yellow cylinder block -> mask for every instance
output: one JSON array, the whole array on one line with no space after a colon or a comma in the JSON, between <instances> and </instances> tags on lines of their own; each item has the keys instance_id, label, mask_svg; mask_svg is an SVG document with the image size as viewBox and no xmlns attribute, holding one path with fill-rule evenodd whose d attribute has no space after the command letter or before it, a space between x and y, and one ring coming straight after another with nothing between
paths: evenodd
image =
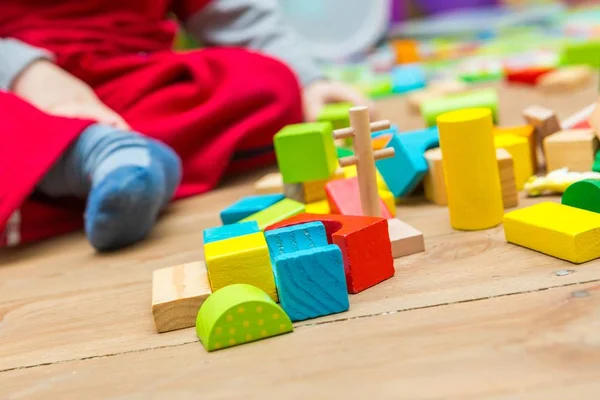
<instances>
[{"instance_id":1,"label":"yellow cylinder block","mask_svg":"<svg viewBox=\"0 0 600 400\"><path fill-rule=\"evenodd\" d=\"M443 163L446 179L450 221L453 228L461 230L476 230L487 229L500 224L503 218L503 205L498 166L494 144L492 114L490 110L485 108L475 108L448 112L437 117L440 139L440 146L443 156Z\"/></svg>"}]
</instances>

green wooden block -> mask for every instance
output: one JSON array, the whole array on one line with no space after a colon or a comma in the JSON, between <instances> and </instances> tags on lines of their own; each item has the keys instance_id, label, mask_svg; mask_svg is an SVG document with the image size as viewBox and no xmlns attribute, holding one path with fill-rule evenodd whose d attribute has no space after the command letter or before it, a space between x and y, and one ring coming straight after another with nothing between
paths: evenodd
<instances>
[{"instance_id":1,"label":"green wooden block","mask_svg":"<svg viewBox=\"0 0 600 400\"><path fill-rule=\"evenodd\" d=\"M595 160L592 167L592 171L596 172L600 172L600 151L598 151L595 156Z\"/></svg>"},{"instance_id":2,"label":"green wooden block","mask_svg":"<svg viewBox=\"0 0 600 400\"><path fill-rule=\"evenodd\" d=\"M351 149L343 147L336 147L337 154L338 158L347 157L345 156L350 156L354 155L354 151Z\"/></svg>"},{"instance_id":3,"label":"green wooden block","mask_svg":"<svg viewBox=\"0 0 600 400\"><path fill-rule=\"evenodd\" d=\"M496 90L492 88L487 88L458 95L448 96L436 99L429 100L424 102L421 107L421 111L426 123L430 127L436 125L436 118L440 115L447 112L463 109L472 108L489 108L492 112L494 122L498 123L498 96Z\"/></svg>"},{"instance_id":4,"label":"green wooden block","mask_svg":"<svg viewBox=\"0 0 600 400\"><path fill-rule=\"evenodd\" d=\"M337 103L333 104L329 104L324 106L317 118L318 122L331 122L333 129L339 129L351 126L350 125L349 114L349 110L353 105L350 103Z\"/></svg>"},{"instance_id":5,"label":"green wooden block","mask_svg":"<svg viewBox=\"0 0 600 400\"><path fill-rule=\"evenodd\" d=\"M564 65L569 65L586 64L598 68L600 67L600 40L596 40L592 41L579 41L566 43L563 47L561 54L561 63Z\"/></svg>"},{"instance_id":6,"label":"green wooden block","mask_svg":"<svg viewBox=\"0 0 600 400\"><path fill-rule=\"evenodd\" d=\"M251 221L256 221L261 231L269 226L301 213L305 212L305 205L297 201L287 198L285 198L272 206L250 216L238 222L241 223Z\"/></svg>"},{"instance_id":7,"label":"green wooden block","mask_svg":"<svg viewBox=\"0 0 600 400\"><path fill-rule=\"evenodd\" d=\"M199 310L196 321L196 334L208 352L247 343L279 335L293 331L293 326L288 316L266 293L252 285L242 284L233 284L218 290L208 297Z\"/></svg>"},{"instance_id":8,"label":"green wooden block","mask_svg":"<svg viewBox=\"0 0 600 400\"><path fill-rule=\"evenodd\" d=\"M333 136L333 130L331 122L318 122L288 125L274 136L274 145L279 167L284 183L297 183L325 179L333 175L337 167L337 159Z\"/></svg>"},{"instance_id":9,"label":"green wooden block","mask_svg":"<svg viewBox=\"0 0 600 400\"><path fill-rule=\"evenodd\" d=\"M600 213L600 180L594 179L588 179L579 181L572 184L567 188L562 197L562 204L598 213Z\"/></svg>"}]
</instances>

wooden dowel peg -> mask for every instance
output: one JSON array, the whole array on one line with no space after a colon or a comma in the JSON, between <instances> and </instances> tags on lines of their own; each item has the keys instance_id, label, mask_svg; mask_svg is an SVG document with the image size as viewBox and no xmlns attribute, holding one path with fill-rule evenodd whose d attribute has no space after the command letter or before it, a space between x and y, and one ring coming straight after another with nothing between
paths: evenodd
<instances>
[{"instance_id":1,"label":"wooden dowel peg","mask_svg":"<svg viewBox=\"0 0 600 400\"><path fill-rule=\"evenodd\" d=\"M381 120L374 122L370 123L370 129L372 133L384 130L390 129L391 125L390 121L388 120Z\"/></svg>"},{"instance_id":2,"label":"wooden dowel peg","mask_svg":"<svg viewBox=\"0 0 600 400\"><path fill-rule=\"evenodd\" d=\"M351 127L347 127L349 128L344 128L336 130L333 132L334 136L334 139L342 139L354 136L355 133L353 128Z\"/></svg>"},{"instance_id":3,"label":"wooden dowel peg","mask_svg":"<svg viewBox=\"0 0 600 400\"><path fill-rule=\"evenodd\" d=\"M359 161L358 157L354 156L349 156L347 157L346 157L339 159L339 163L340 167L346 167L354 165L357 165Z\"/></svg>"},{"instance_id":4,"label":"wooden dowel peg","mask_svg":"<svg viewBox=\"0 0 600 400\"><path fill-rule=\"evenodd\" d=\"M374 152L374 158L376 161L379 160L394 157L395 155L395 149L393 148L383 148L385 149L381 149Z\"/></svg>"}]
</instances>

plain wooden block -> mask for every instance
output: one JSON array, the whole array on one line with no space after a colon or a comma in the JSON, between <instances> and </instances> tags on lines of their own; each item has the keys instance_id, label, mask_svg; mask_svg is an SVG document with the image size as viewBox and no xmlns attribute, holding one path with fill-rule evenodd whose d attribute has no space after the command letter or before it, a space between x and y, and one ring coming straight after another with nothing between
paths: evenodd
<instances>
[{"instance_id":1,"label":"plain wooden block","mask_svg":"<svg viewBox=\"0 0 600 400\"><path fill-rule=\"evenodd\" d=\"M425 154L429 167L429 171L424 180L424 185L425 197L430 201L438 205L448 205L448 200L444 173L441 148L428 150ZM514 168L512 157L505 149L496 149L496 156L498 163L504 209L518 206L518 192L516 188Z\"/></svg>"},{"instance_id":2,"label":"plain wooden block","mask_svg":"<svg viewBox=\"0 0 600 400\"><path fill-rule=\"evenodd\" d=\"M387 222L382 218L357 216L301 214L266 228L266 231L320 220L325 226L329 243L337 245L341 249L344 263L348 293L358 293L383 281L390 278L394 275L394 268Z\"/></svg>"},{"instance_id":3,"label":"plain wooden block","mask_svg":"<svg viewBox=\"0 0 600 400\"><path fill-rule=\"evenodd\" d=\"M160 333L192 327L195 323L199 308L211 293L205 262L194 262L156 270L153 272L152 291L152 312L156 329Z\"/></svg>"},{"instance_id":4,"label":"plain wooden block","mask_svg":"<svg viewBox=\"0 0 600 400\"><path fill-rule=\"evenodd\" d=\"M255 233L260 232L260 230L256 221L247 221L249 222L239 223L204 229L203 234L203 240L204 244L232 238Z\"/></svg>"},{"instance_id":5,"label":"plain wooden block","mask_svg":"<svg viewBox=\"0 0 600 400\"><path fill-rule=\"evenodd\" d=\"M268 338L293 331L293 326L288 316L271 298L268 294L256 287L245 284L235 284L223 288L212 294L204 303L197 314L196 323L196 334L205 348L209 352Z\"/></svg>"},{"instance_id":6,"label":"plain wooden block","mask_svg":"<svg viewBox=\"0 0 600 400\"><path fill-rule=\"evenodd\" d=\"M395 218L388 220L388 228L392 250L392 257L397 258L425 251L425 247L423 234L413 227Z\"/></svg>"},{"instance_id":7,"label":"plain wooden block","mask_svg":"<svg viewBox=\"0 0 600 400\"><path fill-rule=\"evenodd\" d=\"M239 222L257 221L260 230L264 230L265 227L305 211L305 206L304 204L291 199L285 198L272 206L248 217Z\"/></svg>"},{"instance_id":8,"label":"plain wooden block","mask_svg":"<svg viewBox=\"0 0 600 400\"><path fill-rule=\"evenodd\" d=\"M522 190L525 184L534 173L533 165L529 143L525 137L509 134L503 135L494 135L494 144L496 148L503 148L511 154L514 165L514 173L517 190Z\"/></svg>"},{"instance_id":9,"label":"plain wooden block","mask_svg":"<svg viewBox=\"0 0 600 400\"><path fill-rule=\"evenodd\" d=\"M254 189L255 193L260 194L268 194L283 193L283 179L280 173L276 172L267 174L254 183Z\"/></svg>"},{"instance_id":10,"label":"plain wooden block","mask_svg":"<svg viewBox=\"0 0 600 400\"><path fill-rule=\"evenodd\" d=\"M540 146L543 142L544 138L552 134L561 130L560 122L555 112L551 109L537 105L532 105L523 110L523 115L527 123L533 126L535 130L536 140L537 145Z\"/></svg>"},{"instance_id":11,"label":"plain wooden block","mask_svg":"<svg viewBox=\"0 0 600 400\"><path fill-rule=\"evenodd\" d=\"M325 179L292 184L284 184L284 195L289 198L305 204L321 201L326 199L325 186L328 182L339 179L344 179L344 171L342 168L338 168L333 175Z\"/></svg>"},{"instance_id":12,"label":"plain wooden block","mask_svg":"<svg viewBox=\"0 0 600 400\"><path fill-rule=\"evenodd\" d=\"M307 204L306 204L305 208L305 212L307 213L314 214L329 214L331 213L328 200L327 199L319 201Z\"/></svg>"},{"instance_id":13,"label":"plain wooden block","mask_svg":"<svg viewBox=\"0 0 600 400\"><path fill-rule=\"evenodd\" d=\"M285 196L282 194L267 194L263 195L246 196L221 211L220 215L223 225L233 224L247 217L263 210L282 200Z\"/></svg>"},{"instance_id":14,"label":"plain wooden block","mask_svg":"<svg viewBox=\"0 0 600 400\"><path fill-rule=\"evenodd\" d=\"M213 292L232 284L243 283L255 286L263 290L276 301L278 299L267 245L263 232L233 238L205 244L204 249L205 257L211 288Z\"/></svg>"},{"instance_id":15,"label":"plain wooden block","mask_svg":"<svg viewBox=\"0 0 600 400\"><path fill-rule=\"evenodd\" d=\"M357 178L353 178L349 179L345 179L332 181L326 185L326 192L331 212L336 214L360 216L364 215L359 195L359 186ZM387 207L384 201L380 199L382 215L383 218L392 218L392 214Z\"/></svg>"},{"instance_id":16,"label":"plain wooden block","mask_svg":"<svg viewBox=\"0 0 600 400\"><path fill-rule=\"evenodd\" d=\"M537 82L537 87L544 92L549 93L564 93L578 89L590 84L593 78L593 72L590 66L584 65L577 65L575 66L568 66L548 73L542 76Z\"/></svg>"},{"instance_id":17,"label":"plain wooden block","mask_svg":"<svg viewBox=\"0 0 600 400\"><path fill-rule=\"evenodd\" d=\"M571 171L580 172L591 171L595 160L595 155L598 148L598 141L592 129L574 129L570 130L561 131L551 135L544 139L544 149L546 157L546 167L549 172L565 167Z\"/></svg>"},{"instance_id":18,"label":"plain wooden block","mask_svg":"<svg viewBox=\"0 0 600 400\"><path fill-rule=\"evenodd\" d=\"M600 214L585 210L551 202L545 202L507 213L504 217L504 232L508 242L541 252L545 254L575 263L583 263L600 257Z\"/></svg>"}]
</instances>

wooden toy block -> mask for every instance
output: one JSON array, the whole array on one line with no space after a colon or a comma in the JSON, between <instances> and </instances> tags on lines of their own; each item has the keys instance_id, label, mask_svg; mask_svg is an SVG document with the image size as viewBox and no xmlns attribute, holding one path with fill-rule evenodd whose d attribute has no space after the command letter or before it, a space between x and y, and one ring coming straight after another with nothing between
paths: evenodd
<instances>
[{"instance_id":1,"label":"wooden toy block","mask_svg":"<svg viewBox=\"0 0 600 400\"><path fill-rule=\"evenodd\" d=\"M257 221L247 221L249 222L238 223L216 227L205 229L203 235L204 244L215 242L255 233L260 232L260 231Z\"/></svg>"},{"instance_id":2,"label":"wooden toy block","mask_svg":"<svg viewBox=\"0 0 600 400\"><path fill-rule=\"evenodd\" d=\"M562 197L562 204L569 206L591 211L596 213L600 213L600 180L596 179L588 179L580 181L574 183L567 188Z\"/></svg>"},{"instance_id":3,"label":"wooden toy block","mask_svg":"<svg viewBox=\"0 0 600 400\"><path fill-rule=\"evenodd\" d=\"M152 312L156 329L160 333L187 328L194 326L199 308L211 293L205 262L194 262L156 270L153 272L152 291Z\"/></svg>"},{"instance_id":4,"label":"wooden toy block","mask_svg":"<svg viewBox=\"0 0 600 400\"><path fill-rule=\"evenodd\" d=\"M527 139L530 147L530 155L534 174L538 168L537 151L537 145L534 126L528 124L524 125L505 127L494 127L494 135L515 135L523 137Z\"/></svg>"},{"instance_id":5,"label":"wooden toy block","mask_svg":"<svg viewBox=\"0 0 600 400\"><path fill-rule=\"evenodd\" d=\"M254 189L257 194L266 194L283 193L283 179L280 173L270 173L262 177L262 178L255 182Z\"/></svg>"},{"instance_id":6,"label":"wooden toy block","mask_svg":"<svg viewBox=\"0 0 600 400\"><path fill-rule=\"evenodd\" d=\"M548 171L552 171L566 167L571 171L582 172L591 171L595 158L596 151L598 150L598 141L592 129L576 129L572 130L560 131L549 136L544 139L544 150L546 158L546 166Z\"/></svg>"},{"instance_id":7,"label":"wooden toy block","mask_svg":"<svg viewBox=\"0 0 600 400\"><path fill-rule=\"evenodd\" d=\"M426 123L430 127L436 125L436 121L437 117L445 113L458 110L476 108L485 108L490 109L494 122L498 122L498 96L496 90L492 88L486 88L472 91L468 93L459 95L440 98L426 101L421 106L421 111Z\"/></svg>"},{"instance_id":8,"label":"wooden toy block","mask_svg":"<svg viewBox=\"0 0 600 400\"><path fill-rule=\"evenodd\" d=\"M600 214L585 210L551 202L545 202L507 213L504 217L504 230L507 241L511 243L544 253L548 255L579 264L600 257Z\"/></svg>"},{"instance_id":9,"label":"wooden toy block","mask_svg":"<svg viewBox=\"0 0 600 400\"><path fill-rule=\"evenodd\" d=\"M360 199L357 195L359 191L359 182L357 178L338 180L329 182L326 186L326 192L330 210L333 214L352 215L359 216L363 215ZM382 199L379 199L380 204L381 216L386 219L392 218L392 214Z\"/></svg>"},{"instance_id":10,"label":"wooden toy block","mask_svg":"<svg viewBox=\"0 0 600 400\"><path fill-rule=\"evenodd\" d=\"M235 284L223 288L212 294L204 303L197 314L196 325L196 334L208 352L248 343L294 331L293 326L288 316L267 294L258 288L247 284Z\"/></svg>"},{"instance_id":11,"label":"wooden toy block","mask_svg":"<svg viewBox=\"0 0 600 400\"><path fill-rule=\"evenodd\" d=\"M298 321L345 311L349 308L347 288L341 251L338 246L328 244L324 225L320 222L310 222L305 224L296 225L268 231L265 235L269 248L274 269L280 303L292 321Z\"/></svg>"},{"instance_id":12,"label":"wooden toy block","mask_svg":"<svg viewBox=\"0 0 600 400\"><path fill-rule=\"evenodd\" d=\"M350 115L351 127L334 131L334 139L353 138L353 147L355 154L354 156L346 157L339 160L339 166L344 167L352 165L356 165L362 215L375 216L381 216L382 212L377 189L375 161L391 157L395 154L393 148L389 148L373 151L372 144L372 133L390 128L390 121L380 121L369 123L369 111L367 107L363 106L358 106L350 109Z\"/></svg>"},{"instance_id":13,"label":"wooden toy block","mask_svg":"<svg viewBox=\"0 0 600 400\"><path fill-rule=\"evenodd\" d=\"M253 285L265 291L273 300L277 301L277 294L267 245L264 234L262 232L209 243L204 246L205 257L211 288L213 292L231 284L242 283Z\"/></svg>"},{"instance_id":14,"label":"wooden toy block","mask_svg":"<svg viewBox=\"0 0 600 400\"><path fill-rule=\"evenodd\" d=\"M404 39L395 39L390 42L395 52L396 58L396 64L403 64L412 63L420 61L419 50L419 46L418 42L414 40Z\"/></svg>"},{"instance_id":15,"label":"wooden toy block","mask_svg":"<svg viewBox=\"0 0 600 400\"><path fill-rule=\"evenodd\" d=\"M316 202L306 204L305 209L306 213L315 214L329 214L331 213L328 200L326 199L327 200L323 200Z\"/></svg>"},{"instance_id":16,"label":"wooden toy block","mask_svg":"<svg viewBox=\"0 0 600 400\"><path fill-rule=\"evenodd\" d=\"M483 108L454 111L440 115L437 119L440 137L440 145L443 156L443 165L447 187L450 221L453 228L463 230L477 230L491 228L501 223L503 214L503 206L498 165L493 137L492 113L489 109Z\"/></svg>"},{"instance_id":17,"label":"wooden toy block","mask_svg":"<svg viewBox=\"0 0 600 400\"><path fill-rule=\"evenodd\" d=\"M284 192L285 196L292 199L305 204L314 202L326 199L325 186L328 182L335 180L344 178L344 173L342 168L338 168L332 176L322 180L303 182L305 183L288 184L284 184Z\"/></svg>"},{"instance_id":18,"label":"wooden toy block","mask_svg":"<svg viewBox=\"0 0 600 400\"><path fill-rule=\"evenodd\" d=\"M563 93L581 88L591 84L593 77L593 71L588 65L578 65L576 66L570 66L559 69L544 75L537 82L537 87L541 90L547 93Z\"/></svg>"},{"instance_id":19,"label":"wooden toy block","mask_svg":"<svg viewBox=\"0 0 600 400\"><path fill-rule=\"evenodd\" d=\"M592 171L596 172L600 172L600 151L597 151L595 157L594 162L592 167Z\"/></svg>"},{"instance_id":20,"label":"wooden toy block","mask_svg":"<svg viewBox=\"0 0 600 400\"><path fill-rule=\"evenodd\" d=\"M398 65L392 69L391 73L392 79L392 91L395 93L405 93L426 87L426 77L424 68L418 65Z\"/></svg>"},{"instance_id":21,"label":"wooden toy block","mask_svg":"<svg viewBox=\"0 0 600 400\"><path fill-rule=\"evenodd\" d=\"M505 76L506 80L511 83L516 83L528 85L533 86L537 83L540 78L554 70L554 67L528 67L530 68L507 69Z\"/></svg>"},{"instance_id":22,"label":"wooden toy block","mask_svg":"<svg viewBox=\"0 0 600 400\"><path fill-rule=\"evenodd\" d=\"M350 126L349 113L348 115L349 110L352 106L352 104L343 102L342 103L326 104L321 110L317 118L317 121L322 122L331 122L333 129L337 129L344 128Z\"/></svg>"},{"instance_id":23,"label":"wooden toy block","mask_svg":"<svg viewBox=\"0 0 600 400\"><path fill-rule=\"evenodd\" d=\"M545 138L550 135L561 130L561 126L556 114L553 110L539 105L533 105L526 108L523 112L524 117L527 123L533 126L535 130L536 140L537 145L540 146Z\"/></svg>"},{"instance_id":24,"label":"wooden toy block","mask_svg":"<svg viewBox=\"0 0 600 400\"><path fill-rule=\"evenodd\" d=\"M394 196L391 192L387 190L383 190L379 189L379 195L385 206L385 207L389 212L392 217L396 217L396 200ZM384 210L384 208L381 209Z\"/></svg>"},{"instance_id":25,"label":"wooden toy block","mask_svg":"<svg viewBox=\"0 0 600 400\"><path fill-rule=\"evenodd\" d=\"M503 148L511 154L513 160L515 181L517 190L522 190L525 184L534 173L529 143L527 139L521 136L507 134L503 135L494 135L494 144L496 148Z\"/></svg>"},{"instance_id":26,"label":"wooden toy block","mask_svg":"<svg viewBox=\"0 0 600 400\"><path fill-rule=\"evenodd\" d=\"M357 177L357 171L356 166L352 165L351 166L345 167L343 168L344 174L344 178L347 179ZM376 171L376 178L378 190L384 190L389 191L389 189L379 171Z\"/></svg>"},{"instance_id":27,"label":"wooden toy block","mask_svg":"<svg viewBox=\"0 0 600 400\"><path fill-rule=\"evenodd\" d=\"M411 193L423 179L427 172L428 166L424 156L426 150L439 146L439 135L437 127L433 127L428 129L393 135L388 145L388 148L393 148L395 152L394 157L377 161L376 165L386 184L395 197L405 196ZM388 130L381 133L386 135Z\"/></svg>"},{"instance_id":28,"label":"wooden toy block","mask_svg":"<svg viewBox=\"0 0 600 400\"><path fill-rule=\"evenodd\" d=\"M318 122L289 125L285 127L274 136L274 144L277 160L284 183L298 183L315 180L326 179L335 173L337 166L337 158L332 131L332 125L328 122Z\"/></svg>"},{"instance_id":29,"label":"wooden toy block","mask_svg":"<svg viewBox=\"0 0 600 400\"><path fill-rule=\"evenodd\" d=\"M444 97L446 96L462 94L469 90L469 85L459 80L442 80L440 81L435 81L425 88L421 90L414 91L408 94L407 99L407 103L410 110L416 113L420 112L422 104L427 101Z\"/></svg>"},{"instance_id":30,"label":"wooden toy block","mask_svg":"<svg viewBox=\"0 0 600 400\"><path fill-rule=\"evenodd\" d=\"M301 214L267 228L266 231L320 220L325 226L329 243L337 245L340 249L343 257L348 293L358 293L383 281L390 278L394 275L394 267L387 221L383 218L335 215Z\"/></svg>"},{"instance_id":31,"label":"wooden toy block","mask_svg":"<svg viewBox=\"0 0 600 400\"><path fill-rule=\"evenodd\" d=\"M550 172L545 176L537 176L533 177L526 183L525 188L527 195L533 197L548 193L561 193L565 192L567 188L576 182L587 179L600 179L600 173L588 171L589 172L571 172L566 168L562 168L557 170Z\"/></svg>"},{"instance_id":32,"label":"wooden toy block","mask_svg":"<svg viewBox=\"0 0 600 400\"><path fill-rule=\"evenodd\" d=\"M597 137L600 138L600 101L594 105L596 106L594 107L586 121L588 122L590 128L594 129L594 131Z\"/></svg>"},{"instance_id":33,"label":"wooden toy block","mask_svg":"<svg viewBox=\"0 0 600 400\"><path fill-rule=\"evenodd\" d=\"M441 149L437 148L426 151L425 155L429 166L429 171L425 178L424 183L425 197L436 204L441 205L448 205L447 192L443 166ZM496 149L496 156L498 164L503 203L504 209L518 206L518 193L516 188L514 168L512 156L504 149Z\"/></svg>"},{"instance_id":34,"label":"wooden toy block","mask_svg":"<svg viewBox=\"0 0 600 400\"><path fill-rule=\"evenodd\" d=\"M248 217L239 222L257 221L260 230L264 230L264 228L275 223L305 211L305 206L304 204L291 199L285 198L270 207Z\"/></svg>"},{"instance_id":35,"label":"wooden toy block","mask_svg":"<svg viewBox=\"0 0 600 400\"><path fill-rule=\"evenodd\" d=\"M579 65L583 64L592 66L596 68L600 68L600 59L597 54L600 54L600 40L583 40L581 41L571 41L566 43L562 46L561 61L563 65Z\"/></svg>"},{"instance_id":36,"label":"wooden toy block","mask_svg":"<svg viewBox=\"0 0 600 400\"><path fill-rule=\"evenodd\" d=\"M425 251L425 247L423 234L419 231L411 226L395 218L388 220L388 228L392 250L392 254L393 258L397 258Z\"/></svg>"},{"instance_id":37,"label":"wooden toy block","mask_svg":"<svg viewBox=\"0 0 600 400\"><path fill-rule=\"evenodd\" d=\"M265 209L280 201L284 198L284 194L267 194L265 195L247 196L243 198L221 211L220 216L223 224L226 225L235 223L247 217Z\"/></svg>"}]
</instances>

